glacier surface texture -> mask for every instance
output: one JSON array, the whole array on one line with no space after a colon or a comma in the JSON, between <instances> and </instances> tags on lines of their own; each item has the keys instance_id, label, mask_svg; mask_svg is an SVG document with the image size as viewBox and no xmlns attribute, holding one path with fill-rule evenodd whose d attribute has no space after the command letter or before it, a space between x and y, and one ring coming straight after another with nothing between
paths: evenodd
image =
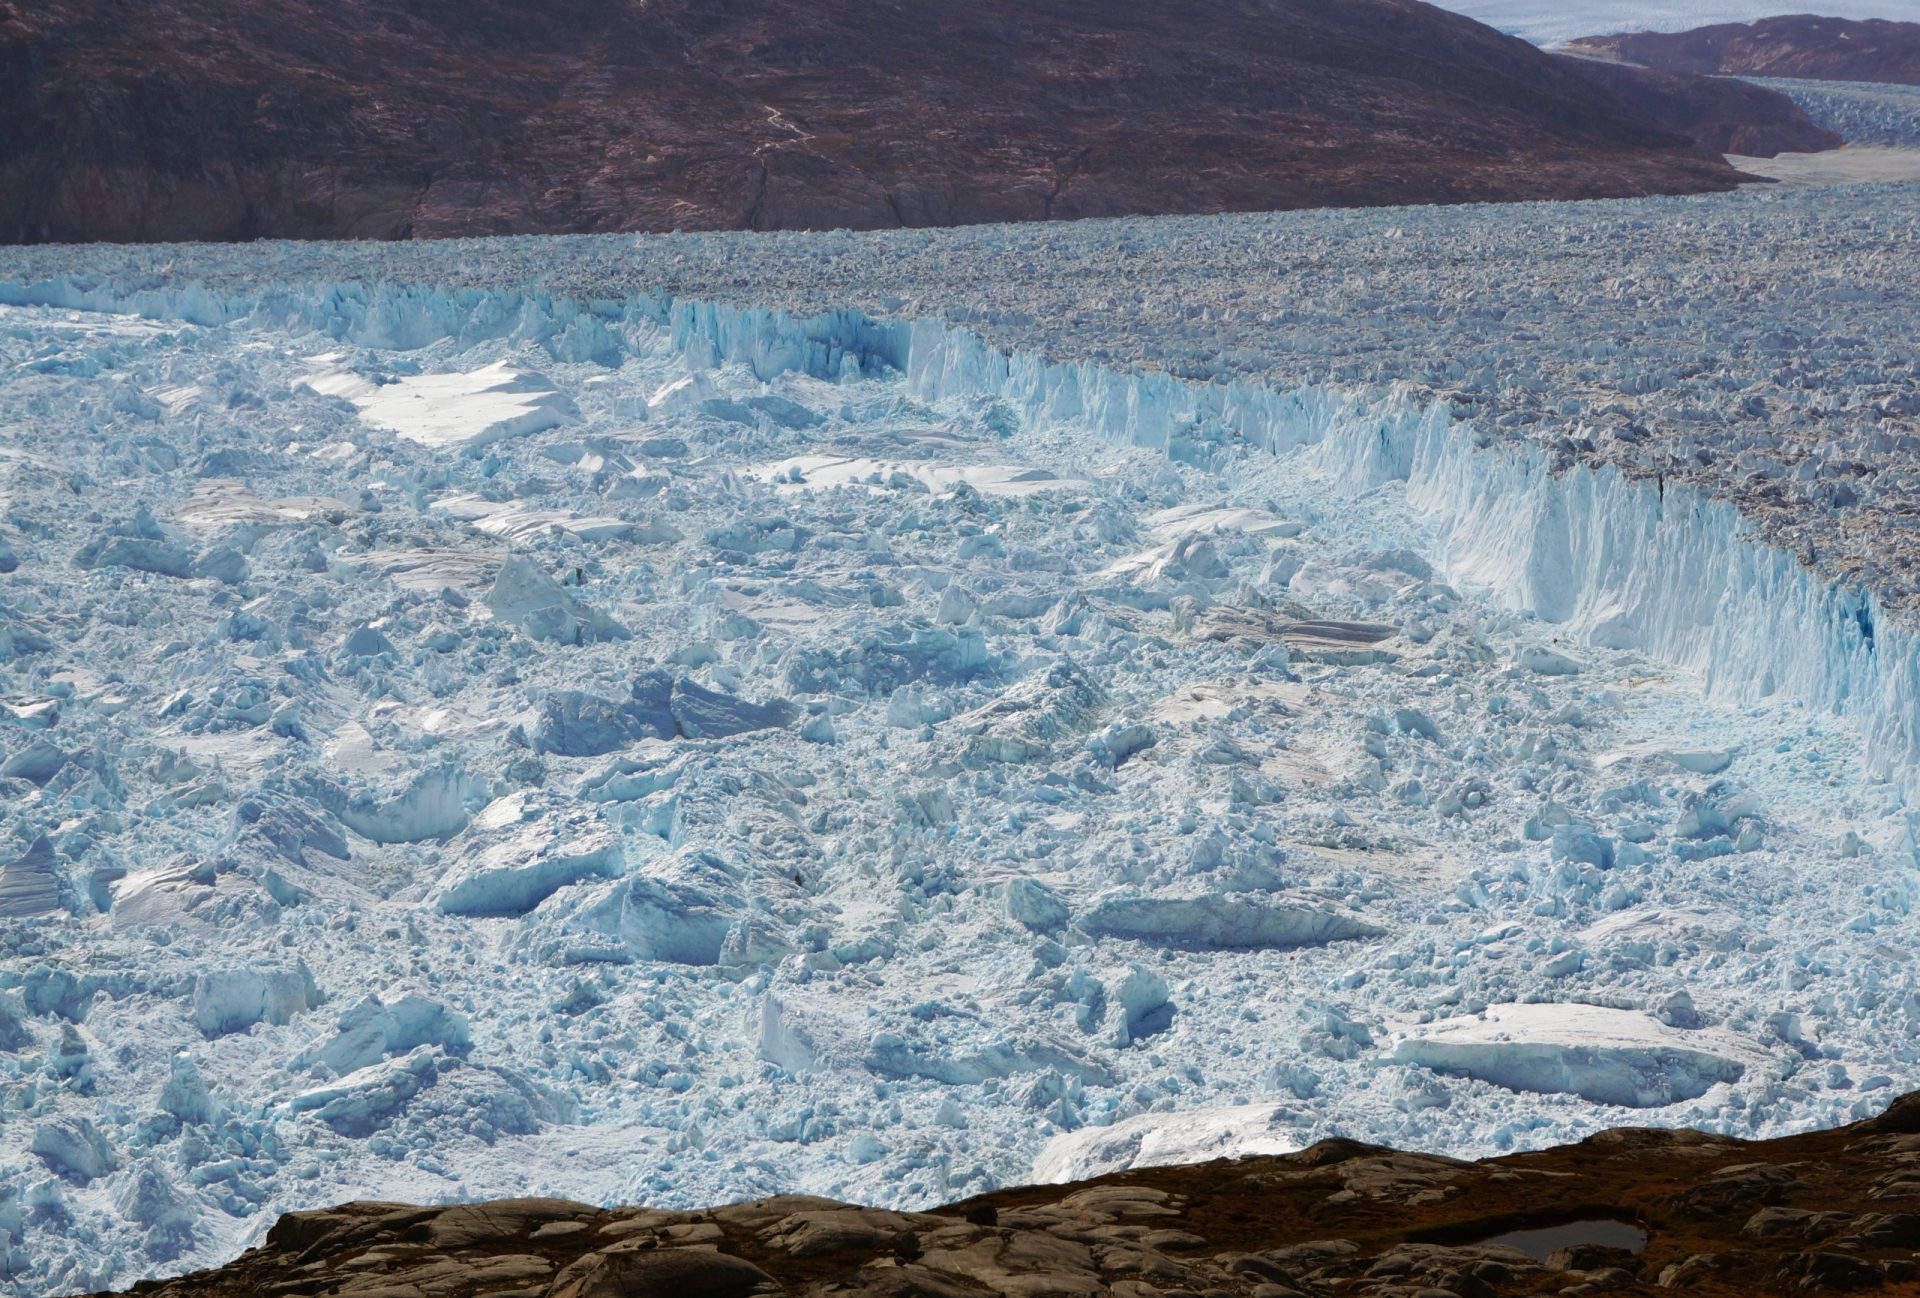
<instances>
[{"instance_id":1,"label":"glacier surface texture","mask_svg":"<svg viewBox=\"0 0 1920 1298\"><path fill-rule=\"evenodd\" d=\"M917 233L6 251L0 269L0 1284L29 1295L117 1285L230 1257L286 1210L372 1196L425 1202L521 1193L681 1206L796 1189L905 1207L1013 1183L1348 1136L1462 1155L1539 1146L1631 1121L1765 1136L1865 1116L1920 1082L1920 992L1913 975L1920 659L1912 612L1920 187L1882 186L1622 203L1108 222Z\"/></svg>"},{"instance_id":2,"label":"glacier surface texture","mask_svg":"<svg viewBox=\"0 0 1920 1298\"><path fill-rule=\"evenodd\" d=\"M1747 79L1792 98L1815 124L1840 134L1849 144L1920 149L1920 87L1900 84L1823 81L1805 79L1752 77Z\"/></svg>"}]
</instances>

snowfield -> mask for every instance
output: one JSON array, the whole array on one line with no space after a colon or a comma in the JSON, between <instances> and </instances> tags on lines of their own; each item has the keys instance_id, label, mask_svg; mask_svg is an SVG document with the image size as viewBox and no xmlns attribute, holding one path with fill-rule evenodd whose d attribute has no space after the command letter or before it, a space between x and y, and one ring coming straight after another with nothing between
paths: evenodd
<instances>
[{"instance_id":1,"label":"snowfield","mask_svg":"<svg viewBox=\"0 0 1920 1298\"><path fill-rule=\"evenodd\" d=\"M0 263L0 1065L0 1246L11 1291L39 1295L125 1283L230 1257L287 1209L372 1197L427 1201L530 1193L683 1206L795 1189L904 1207L1147 1161L1293 1148L1335 1134L1461 1155L1543 1145L1625 1122L1763 1135L1863 1117L1920 1083L1911 804L1920 782L1920 648L1891 574L1911 541L1889 525L1915 480L1910 416L1920 192L1911 186L1627 204L1129 222L858 237L530 240L455 245L11 250ZM1408 374L1306 378L1332 355ZM1475 258L1503 266L1463 299Z\"/></svg>"}]
</instances>

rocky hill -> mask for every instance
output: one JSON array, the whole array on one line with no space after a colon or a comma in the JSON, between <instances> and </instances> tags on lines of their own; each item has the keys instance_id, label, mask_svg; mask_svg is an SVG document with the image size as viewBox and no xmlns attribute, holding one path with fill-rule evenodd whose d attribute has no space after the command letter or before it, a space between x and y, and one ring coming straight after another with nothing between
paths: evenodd
<instances>
[{"instance_id":1,"label":"rocky hill","mask_svg":"<svg viewBox=\"0 0 1920 1298\"><path fill-rule=\"evenodd\" d=\"M1644 32L1588 36L1567 43L1570 50L1672 72L1798 78L1920 85L1920 22L1858 21L1804 14L1701 27L1676 33Z\"/></svg>"},{"instance_id":2,"label":"rocky hill","mask_svg":"<svg viewBox=\"0 0 1920 1298\"><path fill-rule=\"evenodd\" d=\"M1753 1144L1687 1130L1616 1129L1571 1146L1473 1163L1329 1139L1292 1155L1127 1172L1084 1183L1004 1191L924 1213L889 1212L797 1195L680 1213L529 1198L441 1208L369 1202L283 1216L261 1246L222 1268L133 1290L173 1298L334 1295L344 1298L627 1298L735 1298L782 1294L968 1298L990 1294L1138 1298L1185 1293L1260 1298L1640 1294L1752 1295L1847 1290L1920 1294L1920 1095L1906 1096L1879 1118L1836 1130Z\"/></svg>"},{"instance_id":3,"label":"rocky hill","mask_svg":"<svg viewBox=\"0 0 1920 1298\"><path fill-rule=\"evenodd\" d=\"M1740 179L1716 158L1573 68L1491 28L1412 0L1201 0L1181 5L1116 6L1107 0L998 0L931 8L884 0L556 0L532 6L513 0L203 0L0 0L0 242L405 236L581 231L919 226L1140 213L1682 193L1727 189Z\"/></svg>"},{"instance_id":4,"label":"rocky hill","mask_svg":"<svg viewBox=\"0 0 1920 1298\"><path fill-rule=\"evenodd\" d=\"M1769 157L1785 152L1817 152L1839 148L1845 141L1841 135L1813 123L1799 107L1779 92L1736 79L1677 73L1582 57L1567 59L1579 70L1625 100L1645 115L1684 133L1714 153Z\"/></svg>"}]
</instances>

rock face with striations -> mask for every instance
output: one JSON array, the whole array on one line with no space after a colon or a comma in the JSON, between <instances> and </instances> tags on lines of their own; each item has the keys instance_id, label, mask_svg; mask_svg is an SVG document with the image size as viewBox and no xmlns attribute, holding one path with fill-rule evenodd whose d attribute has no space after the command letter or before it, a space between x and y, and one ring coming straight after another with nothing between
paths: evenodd
<instances>
[{"instance_id":1,"label":"rock face with striations","mask_svg":"<svg viewBox=\"0 0 1920 1298\"><path fill-rule=\"evenodd\" d=\"M685 1213L530 1198L437 1208L367 1201L283 1216L259 1247L219 1270L136 1286L136 1292L174 1298L335 1295L345 1298L772 1298L776 1295L954 1298L994 1295L1147 1298L1184 1293L1226 1298L1368 1298L1687 1293L1748 1296L1838 1290L1920 1293L1920 1093L1903 1098L1881 1117L1836 1130L1756 1143L1685 1130L1619 1128L1570 1146L1472 1163L1330 1139L1293 1154L1117 1173L1090 1182L1002 1191L923 1213L865 1209L822 1198L786 1196Z\"/></svg>"},{"instance_id":2,"label":"rock face with striations","mask_svg":"<svg viewBox=\"0 0 1920 1298\"><path fill-rule=\"evenodd\" d=\"M1920 85L1920 22L1860 21L1800 14L1760 19L1754 22L1711 25L1680 32L1641 32L1583 37L1567 43L1571 51L1678 73L1802 78Z\"/></svg>"},{"instance_id":3,"label":"rock face with striations","mask_svg":"<svg viewBox=\"0 0 1920 1298\"><path fill-rule=\"evenodd\" d=\"M1737 173L1618 95L1528 44L1414 0L1194 0L1178 5L1124 5L1105 0L988 0L931 8L881 0L413 0L0 0L0 242L486 235L625 230L867 228L1154 213L1701 192L1733 187Z\"/></svg>"}]
</instances>

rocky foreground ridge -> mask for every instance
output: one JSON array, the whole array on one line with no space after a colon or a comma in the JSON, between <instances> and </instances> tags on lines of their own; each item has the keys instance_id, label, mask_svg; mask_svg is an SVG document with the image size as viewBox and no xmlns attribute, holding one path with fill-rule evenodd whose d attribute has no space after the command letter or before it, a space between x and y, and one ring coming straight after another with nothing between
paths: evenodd
<instances>
[{"instance_id":1,"label":"rocky foreground ridge","mask_svg":"<svg viewBox=\"0 0 1920 1298\"><path fill-rule=\"evenodd\" d=\"M1861 21L1801 14L1760 19L1751 23L1716 24L1679 32L1637 32L1583 37L1569 42L1566 48L1589 56L1621 60L1647 68L1686 74L1756 76L1920 85L1920 22Z\"/></svg>"},{"instance_id":2,"label":"rocky foreground ridge","mask_svg":"<svg viewBox=\"0 0 1920 1298\"><path fill-rule=\"evenodd\" d=\"M801 0L423 0L401 7L365 0L0 0L0 242L407 237L646 230L888 228L1121 215L1494 200L1614 197L1727 190L1741 179L1679 119L1519 40L1413 0L1196 0L1180 5L1115 5L1106 0L983 0L960 7ZM1784 96L1737 109L1794 132L1806 123Z\"/></svg>"},{"instance_id":3,"label":"rocky foreground ridge","mask_svg":"<svg viewBox=\"0 0 1920 1298\"><path fill-rule=\"evenodd\" d=\"M137 1285L131 1292L178 1298L321 1298L745 1298L781 1294L964 1298L976 1295L1252 1298L1489 1298L1493 1295L1683 1293L1730 1295L1848 1291L1920 1294L1920 1092L1900 1099L1880 1117L1838 1129L1752 1143L1688 1130L1617 1128L1570 1146L1472 1163L1331 1139L1289 1155L1130 1171L1078 1184L1010 1189L923 1213L883 1211L797 1195L692 1212L598 1208L556 1199L519 1199L441 1208L370 1202L284 1215L260 1246L219 1270Z\"/></svg>"}]
</instances>

